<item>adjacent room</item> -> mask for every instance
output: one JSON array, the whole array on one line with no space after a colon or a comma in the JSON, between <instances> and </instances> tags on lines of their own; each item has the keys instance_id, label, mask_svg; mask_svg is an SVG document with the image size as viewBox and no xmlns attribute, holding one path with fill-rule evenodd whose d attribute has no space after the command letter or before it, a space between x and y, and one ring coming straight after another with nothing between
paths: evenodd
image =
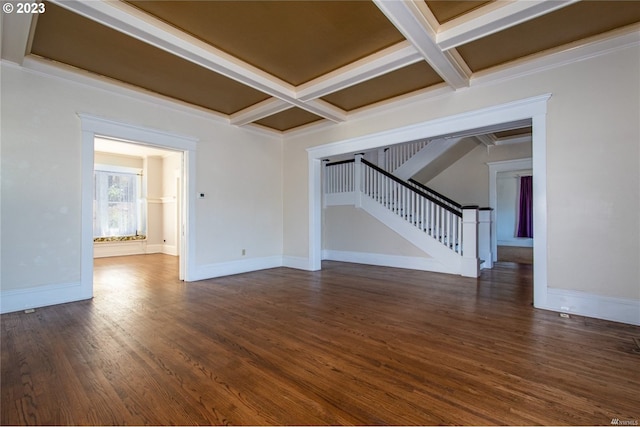
<instances>
[{"instance_id":1,"label":"adjacent room","mask_svg":"<svg viewBox=\"0 0 640 427\"><path fill-rule=\"evenodd\" d=\"M0 425L639 425L640 381L640 1L219 1L53 0L25 3L9 0L3 4L1 28L0 377Z\"/></svg>"}]
</instances>

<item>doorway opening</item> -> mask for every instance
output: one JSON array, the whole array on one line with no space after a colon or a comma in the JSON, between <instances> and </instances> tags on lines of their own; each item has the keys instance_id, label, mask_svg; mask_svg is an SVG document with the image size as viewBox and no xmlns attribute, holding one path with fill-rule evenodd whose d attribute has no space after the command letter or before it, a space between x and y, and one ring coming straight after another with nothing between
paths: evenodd
<instances>
[{"instance_id":1,"label":"doorway opening","mask_svg":"<svg viewBox=\"0 0 640 427\"><path fill-rule=\"evenodd\" d=\"M546 94L538 96L451 116L401 128L329 144L308 149L309 173L309 259L308 270L321 270L322 243L322 159L346 153L362 151L387 145L436 136L463 134L472 130L476 135L490 129L498 130L507 123L528 122L532 129L532 142L533 198L535 202L533 209L533 226L535 234L533 277L533 305L538 308L547 308L548 287L547 282L547 270L546 153L546 114L547 102L551 95Z\"/></svg>"},{"instance_id":2,"label":"doorway opening","mask_svg":"<svg viewBox=\"0 0 640 427\"><path fill-rule=\"evenodd\" d=\"M94 215L93 220L94 258L162 253L168 255L180 257L181 236L180 227L183 173L183 152L148 146L129 141L123 141L97 136L94 140Z\"/></svg>"},{"instance_id":3,"label":"doorway opening","mask_svg":"<svg viewBox=\"0 0 640 427\"><path fill-rule=\"evenodd\" d=\"M82 232L81 285L84 298L91 298L93 294L94 244L94 168L96 148L95 144L96 138L100 138L125 143L128 149L154 149L177 154L180 165L174 169L173 184L169 183L166 188L174 187L176 192L175 227L176 238L174 250L179 258L179 280L190 281L195 274L194 256L195 244L193 237L195 233L195 160L197 139L189 137L117 122L98 117L80 114L82 126L82 209L81 222ZM161 238L159 244L161 249L166 249ZM171 183L171 173L167 178ZM175 174L175 169L180 171Z\"/></svg>"}]
</instances>

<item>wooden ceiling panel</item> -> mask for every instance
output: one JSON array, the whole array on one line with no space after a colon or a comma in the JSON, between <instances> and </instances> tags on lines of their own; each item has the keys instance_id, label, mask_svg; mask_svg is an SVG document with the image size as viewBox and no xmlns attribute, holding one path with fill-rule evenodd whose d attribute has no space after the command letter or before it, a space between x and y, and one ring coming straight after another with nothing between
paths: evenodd
<instances>
[{"instance_id":1,"label":"wooden ceiling panel","mask_svg":"<svg viewBox=\"0 0 640 427\"><path fill-rule=\"evenodd\" d=\"M530 135L532 134L532 127L529 127L514 129L503 131L495 132L494 134L496 138L500 139L504 139L517 137L521 136Z\"/></svg>"},{"instance_id":2,"label":"wooden ceiling panel","mask_svg":"<svg viewBox=\"0 0 640 427\"><path fill-rule=\"evenodd\" d=\"M167 96L225 114L231 114L269 98L266 94L198 66L171 54L77 15L51 3L46 3L46 13L39 16L31 51L34 54L146 89Z\"/></svg>"},{"instance_id":3,"label":"wooden ceiling panel","mask_svg":"<svg viewBox=\"0 0 640 427\"><path fill-rule=\"evenodd\" d=\"M324 97L322 99L344 110L349 111L374 103L392 98L444 82L441 78L424 60L414 64L386 74L331 94Z\"/></svg>"},{"instance_id":4,"label":"wooden ceiling panel","mask_svg":"<svg viewBox=\"0 0 640 427\"><path fill-rule=\"evenodd\" d=\"M256 123L263 126L280 131L285 131L318 121L323 120L321 117L302 109L295 107L262 119L255 122Z\"/></svg>"},{"instance_id":5,"label":"wooden ceiling panel","mask_svg":"<svg viewBox=\"0 0 640 427\"><path fill-rule=\"evenodd\" d=\"M236 57L293 85L299 85L402 41L403 37L372 2L366 1L150 1L145 0L127 2L146 12Z\"/></svg>"},{"instance_id":6,"label":"wooden ceiling panel","mask_svg":"<svg viewBox=\"0 0 640 427\"><path fill-rule=\"evenodd\" d=\"M424 9L409 6L364 0L184 0L103 0L96 2L45 3L46 12L36 19L30 53L223 114L239 125L255 123L281 132L326 119L339 122L349 119L348 112L438 85L449 85L456 90L457 69L480 71L635 23L640 22L640 1L582 1L567 5L549 1L538 5L558 5L564 7L519 7L526 3L505 2L499 13L484 6L498 0L421 0L440 23L449 23L443 33L458 34L456 51L461 55L447 55L448 48L434 40L419 15ZM217 55L220 50L235 58L229 78L211 70L227 70L227 55ZM479 19L476 26L455 19L473 12ZM137 22L140 40L127 36L131 22ZM184 47L193 49L194 62L183 59ZM192 43L193 37L211 46L209 50L201 50L202 43ZM202 58L213 68L207 69L195 63ZM472 77L462 73L460 88ZM176 46L174 39L181 31L185 35ZM510 28L492 34L493 29L504 25ZM159 19L173 28L156 25ZM323 102L311 102L322 93ZM164 49L153 47L159 39ZM430 67L429 62L439 69L439 75ZM255 72L255 67L274 77ZM145 24L134 20L149 19ZM272 112L287 109L267 117Z\"/></svg>"},{"instance_id":7,"label":"wooden ceiling panel","mask_svg":"<svg viewBox=\"0 0 640 427\"><path fill-rule=\"evenodd\" d=\"M476 1L474 0L464 0L460 1L454 0L425 0L427 5L440 24L442 24L454 19L480 7L484 6L492 2L493 0Z\"/></svg>"},{"instance_id":8,"label":"wooden ceiling panel","mask_svg":"<svg viewBox=\"0 0 640 427\"><path fill-rule=\"evenodd\" d=\"M635 23L640 21L640 1L581 1L530 21L518 25L458 47L458 51L472 71L479 71L549 49Z\"/></svg>"}]
</instances>

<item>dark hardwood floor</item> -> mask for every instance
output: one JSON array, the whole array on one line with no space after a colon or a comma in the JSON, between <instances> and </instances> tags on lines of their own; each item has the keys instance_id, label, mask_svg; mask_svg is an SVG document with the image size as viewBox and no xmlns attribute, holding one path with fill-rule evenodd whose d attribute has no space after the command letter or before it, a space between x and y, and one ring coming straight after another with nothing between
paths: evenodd
<instances>
[{"instance_id":1,"label":"dark hardwood floor","mask_svg":"<svg viewBox=\"0 0 640 427\"><path fill-rule=\"evenodd\" d=\"M532 309L531 265L498 264L478 280L440 274L325 261L322 272L308 272L281 268L192 283L177 281L177 259L163 254L95 260L95 299L38 309L33 314L14 313L1 316L1 424L138 425L242 424L247 425L426 425L441 424L494 425L498 424L611 425L613 419L632 424L640 419L640 354L634 353L634 337L640 337L639 327L579 317L562 318L556 313Z\"/></svg>"}]
</instances>

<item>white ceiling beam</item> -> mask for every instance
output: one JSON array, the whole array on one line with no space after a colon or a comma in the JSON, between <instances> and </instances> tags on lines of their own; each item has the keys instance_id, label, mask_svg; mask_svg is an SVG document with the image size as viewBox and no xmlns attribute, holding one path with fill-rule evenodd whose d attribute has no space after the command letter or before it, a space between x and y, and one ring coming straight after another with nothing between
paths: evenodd
<instances>
[{"instance_id":1,"label":"white ceiling beam","mask_svg":"<svg viewBox=\"0 0 640 427\"><path fill-rule=\"evenodd\" d=\"M395 45L315 79L296 88L298 100L306 102L360 83L409 65L424 60L421 53L408 41L404 41Z\"/></svg>"},{"instance_id":2,"label":"white ceiling beam","mask_svg":"<svg viewBox=\"0 0 640 427\"><path fill-rule=\"evenodd\" d=\"M295 88L288 83L203 42L123 2L103 0L88 1L72 0L50 0L58 5L95 21L203 67L303 109L335 122L346 121L346 115L342 110L328 105L306 104L296 98Z\"/></svg>"},{"instance_id":3,"label":"white ceiling beam","mask_svg":"<svg viewBox=\"0 0 640 427\"><path fill-rule=\"evenodd\" d=\"M242 126L269 116L286 110L292 107L291 104L278 98L270 98L257 104L253 105L231 115L230 118L230 124L238 126Z\"/></svg>"},{"instance_id":4,"label":"white ceiling beam","mask_svg":"<svg viewBox=\"0 0 640 427\"><path fill-rule=\"evenodd\" d=\"M30 36L32 19L36 19L37 15L29 14L20 14L15 12L15 2L8 2L5 4L13 5L14 9L13 13L8 13L4 12L0 13L1 18L1 33L0 58L22 65L24 57L28 47Z\"/></svg>"},{"instance_id":5,"label":"white ceiling beam","mask_svg":"<svg viewBox=\"0 0 640 427\"><path fill-rule=\"evenodd\" d=\"M419 4L410 0L372 0L399 31L412 43L434 70L442 77L445 82L455 89L468 87L471 71L461 58L452 52L443 52L436 42L436 29L433 24L423 13Z\"/></svg>"},{"instance_id":6,"label":"white ceiling beam","mask_svg":"<svg viewBox=\"0 0 640 427\"><path fill-rule=\"evenodd\" d=\"M496 145L496 139L494 134L482 134L484 135L479 135L473 136L477 139L482 143L487 146L487 147Z\"/></svg>"},{"instance_id":7,"label":"white ceiling beam","mask_svg":"<svg viewBox=\"0 0 640 427\"><path fill-rule=\"evenodd\" d=\"M498 1L463 15L440 26L435 39L440 49L448 50L486 36L554 11L574 3L580 0L556 0L552 1L546 0L542 1L538 0L517 1Z\"/></svg>"}]
</instances>

